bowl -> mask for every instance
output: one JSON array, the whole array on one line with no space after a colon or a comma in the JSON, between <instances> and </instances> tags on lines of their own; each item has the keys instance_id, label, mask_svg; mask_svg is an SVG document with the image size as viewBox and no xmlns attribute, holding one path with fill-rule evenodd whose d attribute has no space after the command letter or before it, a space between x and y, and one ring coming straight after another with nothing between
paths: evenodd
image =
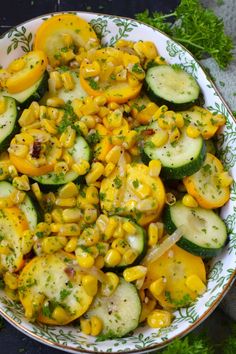
<instances>
[{"instance_id":1,"label":"bowl","mask_svg":"<svg viewBox=\"0 0 236 354\"><path fill-rule=\"evenodd\" d=\"M229 234L229 241L221 254L211 260L208 276L207 290L203 295L198 297L196 302L189 307L175 311L175 319L168 328L160 329L153 329L142 326L125 338L101 341L93 337L87 336L80 332L79 328L72 325L59 327L28 322L24 317L23 309L21 305L9 299L4 293L0 290L0 314L14 326L25 334L40 342L71 353L105 353L110 352L141 353L150 352L166 345L176 338L182 337L196 327L212 312L222 299L232 283L236 273L236 221L235 217L236 207L236 182L232 185L230 201L221 209L221 215L227 226ZM92 13L75 12L81 17L90 23L103 43L110 46L114 45L116 41L122 38L133 41L140 40L149 40L155 43L160 54L171 64L179 64L198 81L205 99L205 105L210 111L225 114L227 122L224 128L218 135L219 155L226 169L230 170L232 176L236 177L236 123L232 114L217 89L201 66L187 50L156 29L134 20L126 18ZM0 64L4 67L14 59L31 49L35 31L44 20L54 14L48 14L23 23L4 34L0 40L1 55Z\"/></svg>"}]
</instances>

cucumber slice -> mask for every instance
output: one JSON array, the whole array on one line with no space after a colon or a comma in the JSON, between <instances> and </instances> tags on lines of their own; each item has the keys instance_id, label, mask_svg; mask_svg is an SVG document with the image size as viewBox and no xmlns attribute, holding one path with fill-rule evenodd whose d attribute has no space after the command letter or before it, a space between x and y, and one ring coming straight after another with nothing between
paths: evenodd
<instances>
[{"instance_id":1,"label":"cucumber slice","mask_svg":"<svg viewBox=\"0 0 236 354\"><path fill-rule=\"evenodd\" d=\"M181 201L179 201L172 206L167 206L164 216L164 221L168 232L171 233L175 231L180 225L184 225L186 231L183 237L177 243L180 247L193 254L199 256L209 258L214 256L220 252L226 243L227 235L226 227L223 221L213 210L200 208L190 208L183 205Z\"/></svg>"},{"instance_id":2,"label":"cucumber slice","mask_svg":"<svg viewBox=\"0 0 236 354\"><path fill-rule=\"evenodd\" d=\"M166 144L161 147L157 147L152 143L151 138L147 138L145 142L142 154L142 158L144 163L146 163L153 159L160 160L162 165L161 176L166 179L182 179L183 177L191 175L196 172L200 169L205 159L206 153L206 149L204 141L200 135L198 138L191 138L186 134L186 130L182 128L181 133L181 137L174 143L167 142ZM157 135L159 127L157 122L153 122L149 127L155 130Z\"/></svg>"},{"instance_id":3,"label":"cucumber slice","mask_svg":"<svg viewBox=\"0 0 236 354\"><path fill-rule=\"evenodd\" d=\"M15 99L8 97L4 97L6 107L5 112L3 112L0 116L0 151L3 151L7 149L13 136L17 133L18 129L17 119L18 115L17 107Z\"/></svg>"},{"instance_id":4,"label":"cucumber slice","mask_svg":"<svg viewBox=\"0 0 236 354\"><path fill-rule=\"evenodd\" d=\"M196 103L199 98L200 92L200 88L198 84L194 78L180 67L174 67L170 65L161 65L157 66L154 66L148 69L146 73L145 83L146 87L146 92L150 99L156 102L160 105L166 104L168 108L177 111L186 109L192 106Z\"/></svg>"},{"instance_id":5,"label":"cucumber slice","mask_svg":"<svg viewBox=\"0 0 236 354\"><path fill-rule=\"evenodd\" d=\"M136 288L132 283L127 283L124 279L120 278L120 282L114 293L109 297L105 297L98 293L93 302L89 310L86 315L89 319L92 316L97 316L102 319L103 323L103 329L100 336L103 340L108 339L123 337L138 326L141 312L141 302Z\"/></svg>"},{"instance_id":6,"label":"cucumber slice","mask_svg":"<svg viewBox=\"0 0 236 354\"><path fill-rule=\"evenodd\" d=\"M1 96L8 96L14 98L19 104L22 108L28 107L32 101L39 101L46 91L48 87L48 74L45 70L45 72L39 80L33 85L26 89L21 92L12 94L13 93L9 93L6 91L1 91Z\"/></svg>"},{"instance_id":7,"label":"cucumber slice","mask_svg":"<svg viewBox=\"0 0 236 354\"><path fill-rule=\"evenodd\" d=\"M75 85L73 90L66 90L64 87L58 90L57 93L57 97L63 99L66 104L69 100L71 102L75 99L81 99L88 96L87 95L87 94L82 87L80 83L79 74L79 73L72 71L70 71L70 73L73 79Z\"/></svg>"},{"instance_id":8,"label":"cucumber slice","mask_svg":"<svg viewBox=\"0 0 236 354\"><path fill-rule=\"evenodd\" d=\"M26 194L24 201L18 205L20 210L24 213L30 229L34 230L37 225L37 224L41 218L38 209L33 200L27 195ZM12 184L6 181L1 181L0 184L0 197L8 197L11 193L15 191L16 189Z\"/></svg>"},{"instance_id":9,"label":"cucumber slice","mask_svg":"<svg viewBox=\"0 0 236 354\"><path fill-rule=\"evenodd\" d=\"M78 173L72 170L64 174L60 173L60 174L53 172L40 176L36 177L31 177L35 180L43 185L48 186L54 186L59 187L59 186L75 180L79 177ZM76 164L80 162L80 160L84 160L88 161L90 160L90 156L91 154L89 146L84 138L80 136L79 135L76 139L74 146L72 148L68 149L69 154L71 154Z\"/></svg>"}]
</instances>

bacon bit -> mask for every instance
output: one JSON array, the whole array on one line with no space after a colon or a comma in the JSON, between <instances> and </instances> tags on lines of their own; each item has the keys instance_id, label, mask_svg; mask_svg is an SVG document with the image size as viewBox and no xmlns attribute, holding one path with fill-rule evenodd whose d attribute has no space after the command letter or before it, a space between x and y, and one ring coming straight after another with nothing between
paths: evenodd
<instances>
[{"instance_id":1,"label":"bacon bit","mask_svg":"<svg viewBox=\"0 0 236 354\"><path fill-rule=\"evenodd\" d=\"M38 159L40 157L41 147L41 142L37 141L36 140L33 144L31 155L34 158Z\"/></svg>"},{"instance_id":2,"label":"bacon bit","mask_svg":"<svg viewBox=\"0 0 236 354\"><path fill-rule=\"evenodd\" d=\"M64 271L68 276L69 278L73 278L74 277L76 273L74 269L75 268L69 267L68 267L64 269Z\"/></svg>"},{"instance_id":3,"label":"bacon bit","mask_svg":"<svg viewBox=\"0 0 236 354\"><path fill-rule=\"evenodd\" d=\"M154 135L155 134L155 130L153 129L147 129L143 131L142 134L147 136Z\"/></svg>"}]
</instances>

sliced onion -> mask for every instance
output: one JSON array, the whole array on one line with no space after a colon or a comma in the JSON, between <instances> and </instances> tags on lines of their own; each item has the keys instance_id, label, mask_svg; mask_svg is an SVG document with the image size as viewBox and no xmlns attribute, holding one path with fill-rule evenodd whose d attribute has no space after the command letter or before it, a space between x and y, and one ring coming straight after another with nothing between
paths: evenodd
<instances>
[{"instance_id":1,"label":"sliced onion","mask_svg":"<svg viewBox=\"0 0 236 354\"><path fill-rule=\"evenodd\" d=\"M184 234L184 226L182 225L176 229L174 233L169 236L159 245L152 247L147 253L145 257L142 262L143 265L147 265L154 262L159 258L175 244L179 241L179 240Z\"/></svg>"}]
</instances>

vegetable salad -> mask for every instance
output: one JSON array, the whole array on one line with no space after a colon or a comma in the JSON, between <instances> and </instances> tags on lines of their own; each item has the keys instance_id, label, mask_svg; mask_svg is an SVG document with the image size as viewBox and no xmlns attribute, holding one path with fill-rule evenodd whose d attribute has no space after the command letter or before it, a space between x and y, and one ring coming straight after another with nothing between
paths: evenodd
<instances>
[{"instance_id":1,"label":"vegetable salad","mask_svg":"<svg viewBox=\"0 0 236 354\"><path fill-rule=\"evenodd\" d=\"M0 272L7 295L23 305L26 319L52 325L65 325L77 320L83 333L105 339L125 336L143 321L154 329L169 326L174 317L174 310L192 303L207 288L205 260L218 254L224 246L227 236L225 224L215 211L229 200L229 189L232 179L215 154L214 136L225 123L225 116L213 114L202 106L203 99L198 82L178 65L170 65L159 55L154 43L147 41L133 42L121 39L112 47L103 47L90 25L74 14L59 14L45 20L37 30L32 51L15 60L6 68L0 70L0 151Z\"/></svg>"}]
</instances>

